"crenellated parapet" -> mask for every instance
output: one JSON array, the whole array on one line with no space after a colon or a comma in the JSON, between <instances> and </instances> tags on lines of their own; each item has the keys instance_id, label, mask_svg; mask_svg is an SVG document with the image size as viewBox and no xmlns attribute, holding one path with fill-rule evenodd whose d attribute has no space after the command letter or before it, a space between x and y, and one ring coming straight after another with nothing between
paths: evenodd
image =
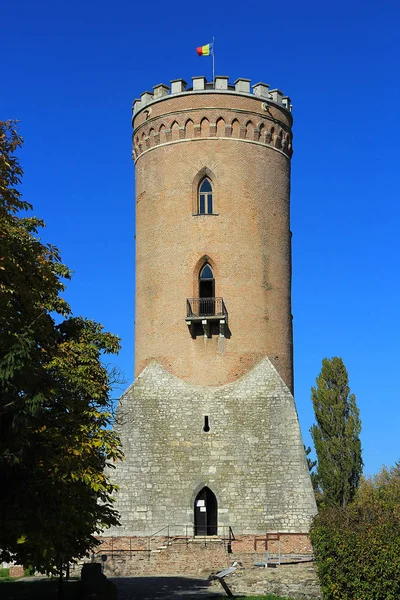
<instances>
[{"instance_id":1,"label":"crenellated parapet","mask_svg":"<svg viewBox=\"0 0 400 600\"><path fill-rule=\"evenodd\" d=\"M206 77L202 76L192 77L192 87L187 88L187 82L182 79L171 80L171 87L164 84L159 84L153 87L153 92L146 91L141 94L141 98L133 100L133 116L153 103L163 99L168 96L174 96L178 94L215 93L224 93L254 96L259 99L264 100L267 104L271 103L291 112L292 106L289 96L285 96L281 90L277 89L269 89L270 85L260 82L251 86L251 79L238 78L233 85L229 83L229 77L225 76L216 76L214 82L207 82Z\"/></svg>"},{"instance_id":2,"label":"crenellated parapet","mask_svg":"<svg viewBox=\"0 0 400 600\"><path fill-rule=\"evenodd\" d=\"M270 90L268 84L258 83L251 88L249 79L237 79L234 85L229 84L228 77L217 76L214 83L207 82L205 77L192 77L193 85L188 90L186 81L180 79L171 81L171 86L160 84L154 87L153 93L145 92L141 95L141 99L134 102L133 125L133 157L135 162L143 153L163 145L187 141L221 139L229 139L266 146L275 149L290 158L292 154L292 119L290 98L277 89Z\"/></svg>"}]
</instances>

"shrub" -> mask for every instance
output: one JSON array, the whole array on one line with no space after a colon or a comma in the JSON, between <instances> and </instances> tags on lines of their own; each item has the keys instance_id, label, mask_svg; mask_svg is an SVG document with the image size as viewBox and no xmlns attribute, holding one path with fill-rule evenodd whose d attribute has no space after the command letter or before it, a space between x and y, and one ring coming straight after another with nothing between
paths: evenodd
<instances>
[{"instance_id":1,"label":"shrub","mask_svg":"<svg viewBox=\"0 0 400 600\"><path fill-rule=\"evenodd\" d=\"M0 578L3 578L7 577L7 579L10 575L10 573L9 568L0 568Z\"/></svg>"},{"instance_id":2,"label":"shrub","mask_svg":"<svg viewBox=\"0 0 400 600\"><path fill-rule=\"evenodd\" d=\"M397 600L400 596L400 468L396 467L389 470L384 468L375 478L362 481L354 502L344 508L325 508L314 520L311 532L311 537L317 564L324 600Z\"/></svg>"}]
</instances>

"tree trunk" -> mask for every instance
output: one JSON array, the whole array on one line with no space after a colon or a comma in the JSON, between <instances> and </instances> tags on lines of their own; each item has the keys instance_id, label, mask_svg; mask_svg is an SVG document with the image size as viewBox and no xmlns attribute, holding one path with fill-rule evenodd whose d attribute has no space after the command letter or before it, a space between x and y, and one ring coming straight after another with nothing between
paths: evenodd
<instances>
[{"instance_id":1,"label":"tree trunk","mask_svg":"<svg viewBox=\"0 0 400 600\"><path fill-rule=\"evenodd\" d=\"M57 596L58 600L64 600L65 597L64 592L63 570L63 568L62 561L60 564L59 571L58 588L58 592Z\"/></svg>"}]
</instances>

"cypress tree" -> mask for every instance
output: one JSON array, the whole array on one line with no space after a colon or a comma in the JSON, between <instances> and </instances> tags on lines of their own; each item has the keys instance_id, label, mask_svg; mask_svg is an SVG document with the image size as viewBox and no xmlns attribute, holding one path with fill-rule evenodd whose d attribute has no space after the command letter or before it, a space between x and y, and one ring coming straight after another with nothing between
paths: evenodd
<instances>
[{"instance_id":1,"label":"cypress tree","mask_svg":"<svg viewBox=\"0 0 400 600\"><path fill-rule=\"evenodd\" d=\"M327 505L345 506L352 501L359 482L363 467L360 438L361 424L355 396L350 390L347 370L341 357L335 357L331 359L323 358L321 371L316 380L316 387L312 387L312 398L316 422L310 429L318 459L317 476L318 484L323 494L323 502Z\"/></svg>"}]
</instances>

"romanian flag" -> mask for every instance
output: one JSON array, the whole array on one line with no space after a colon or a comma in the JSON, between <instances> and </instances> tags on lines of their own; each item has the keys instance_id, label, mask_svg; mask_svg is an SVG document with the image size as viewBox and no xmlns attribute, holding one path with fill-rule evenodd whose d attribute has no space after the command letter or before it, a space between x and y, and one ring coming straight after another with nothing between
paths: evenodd
<instances>
[{"instance_id":1,"label":"romanian flag","mask_svg":"<svg viewBox=\"0 0 400 600\"><path fill-rule=\"evenodd\" d=\"M209 56L213 54L213 44L212 43L202 46L196 48L196 51L199 56Z\"/></svg>"}]
</instances>

